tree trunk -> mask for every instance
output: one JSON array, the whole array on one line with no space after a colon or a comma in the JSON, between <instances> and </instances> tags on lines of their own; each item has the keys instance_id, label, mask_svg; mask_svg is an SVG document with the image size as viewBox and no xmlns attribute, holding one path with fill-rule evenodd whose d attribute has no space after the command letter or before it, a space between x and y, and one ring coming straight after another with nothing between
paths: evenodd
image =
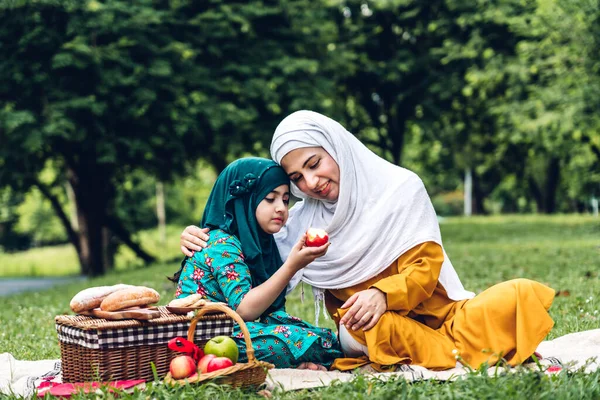
<instances>
[{"instance_id":1,"label":"tree trunk","mask_svg":"<svg viewBox=\"0 0 600 400\"><path fill-rule=\"evenodd\" d=\"M78 201L78 219L80 228L79 231L79 241L81 245L80 254L81 265L83 274L90 277L103 275L105 272L102 229L103 225L102 217L99 212L94 212L91 207L88 208L91 204L84 205L82 201Z\"/></svg>"},{"instance_id":2,"label":"tree trunk","mask_svg":"<svg viewBox=\"0 0 600 400\"><path fill-rule=\"evenodd\" d=\"M390 139L392 148L390 150L392 154L394 165L401 165L404 147L405 135L406 124L406 120L404 119L403 114L397 111L398 106L394 106L395 110L394 109L393 115L390 115L389 131L388 136Z\"/></svg>"},{"instance_id":3,"label":"tree trunk","mask_svg":"<svg viewBox=\"0 0 600 400\"><path fill-rule=\"evenodd\" d=\"M556 210L556 197L558 186L560 179L560 161L558 157L552 157L549 162L547 172L545 194L545 205L544 212L548 214L553 214Z\"/></svg>"},{"instance_id":4,"label":"tree trunk","mask_svg":"<svg viewBox=\"0 0 600 400\"><path fill-rule=\"evenodd\" d=\"M530 190L533 196L537 206L537 211L539 212L543 212L545 205L543 196L541 191L534 178L530 175L529 175L527 179Z\"/></svg>"},{"instance_id":5,"label":"tree trunk","mask_svg":"<svg viewBox=\"0 0 600 400\"><path fill-rule=\"evenodd\" d=\"M464 216L468 217L472 215L472 185L473 181L472 176L472 172L470 168L466 168L464 178L464 198L463 202L464 208Z\"/></svg>"},{"instance_id":6,"label":"tree trunk","mask_svg":"<svg viewBox=\"0 0 600 400\"><path fill-rule=\"evenodd\" d=\"M108 227L104 226L102 229L102 243L103 253L104 267L104 271L110 271L114 269L115 256L118 246L113 239L113 234Z\"/></svg>"},{"instance_id":7,"label":"tree trunk","mask_svg":"<svg viewBox=\"0 0 600 400\"><path fill-rule=\"evenodd\" d=\"M545 185L538 185L535 179L530 175L528 179L529 186L537 205L538 212L549 214L556 212L556 195L560 178L560 160L556 157L551 157L546 168Z\"/></svg>"},{"instance_id":8,"label":"tree trunk","mask_svg":"<svg viewBox=\"0 0 600 400\"><path fill-rule=\"evenodd\" d=\"M478 215L487 215L488 213L485 207L485 202L486 194L482 188L481 181L481 177L474 173L473 178L473 214Z\"/></svg>"},{"instance_id":9,"label":"tree trunk","mask_svg":"<svg viewBox=\"0 0 600 400\"><path fill-rule=\"evenodd\" d=\"M162 182L158 181L156 184L156 201L158 226L159 238L161 245L165 247L166 241L166 220L165 203L164 186Z\"/></svg>"},{"instance_id":10,"label":"tree trunk","mask_svg":"<svg viewBox=\"0 0 600 400\"><path fill-rule=\"evenodd\" d=\"M86 165L77 169L69 167L68 178L75 194L77 214L79 228L78 235L79 236L81 269L83 274L90 277L104 275L105 271L103 229L106 224L106 213L111 191L108 179L100 172L101 168L95 165Z\"/></svg>"},{"instance_id":11,"label":"tree trunk","mask_svg":"<svg viewBox=\"0 0 600 400\"><path fill-rule=\"evenodd\" d=\"M69 168L67 173L69 184L73 190L74 198L76 204L78 231L74 229L72 224L57 198L53 195L48 187L37 181L33 183L51 203L56 214L66 230L69 240L76 249L82 274L88 276L100 276L113 267L116 248L115 242L111 239L114 234L126 245L132 249L136 255L148 263L155 261L155 258L146 253L140 246L131 239L131 235L118 221L107 216L107 212L112 190L109 183L99 174L91 174L89 170L80 175L73 168Z\"/></svg>"}]
</instances>

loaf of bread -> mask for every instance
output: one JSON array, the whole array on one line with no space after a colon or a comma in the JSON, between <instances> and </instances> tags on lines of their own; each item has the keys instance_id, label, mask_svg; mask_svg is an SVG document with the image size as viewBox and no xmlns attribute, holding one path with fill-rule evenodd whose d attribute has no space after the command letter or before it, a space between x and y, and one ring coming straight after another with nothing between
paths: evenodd
<instances>
[{"instance_id":1,"label":"loaf of bread","mask_svg":"<svg viewBox=\"0 0 600 400\"><path fill-rule=\"evenodd\" d=\"M70 302L70 306L73 311L77 313L90 310L99 307L104 299L109 295L117 291L133 287L132 285L120 284L110 286L101 286L88 288L81 291L74 296Z\"/></svg>"},{"instance_id":2,"label":"loaf of bread","mask_svg":"<svg viewBox=\"0 0 600 400\"><path fill-rule=\"evenodd\" d=\"M206 301L203 298L201 294L193 294L184 298L180 298L172 300L167 306L174 307L198 307L205 304Z\"/></svg>"},{"instance_id":3,"label":"loaf of bread","mask_svg":"<svg viewBox=\"0 0 600 400\"><path fill-rule=\"evenodd\" d=\"M160 294L154 289L142 286L135 286L133 287L117 291L109 295L101 302L100 307L102 311L117 311L133 307L138 307L145 306L156 303L160 300Z\"/></svg>"}]
</instances>

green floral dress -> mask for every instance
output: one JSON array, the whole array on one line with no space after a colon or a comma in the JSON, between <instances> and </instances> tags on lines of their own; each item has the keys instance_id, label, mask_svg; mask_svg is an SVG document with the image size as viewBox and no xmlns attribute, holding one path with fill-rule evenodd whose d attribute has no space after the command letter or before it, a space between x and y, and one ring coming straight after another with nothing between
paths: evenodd
<instances>
[{"instance_id":1,"label":"green floral dress","mask_svg":"<svg viewBox=\"0 0 600 400\"><path fill-rule=\"evenodd\" d=\"M295 367L302 362L309 361L329 367L335 358L343 357L337 337L330 329L315 327L298 318L290 315L283 308L276 310L268 310L256 322L246 322L257 359L272 363L279 368ZM236 310L243 298L252 289L252 280L248 266L244 262L244 258L239 240L235 237L217 229L210 232L207 246L203 251L195 253L193 257L186 260L177 287L175 297L182 298L197 292L210 301L227 303L232 309ZM236 324L232 335L238 344L241 362L247 361L243 336L237 324Z\"/></svg>"}]
</instances>

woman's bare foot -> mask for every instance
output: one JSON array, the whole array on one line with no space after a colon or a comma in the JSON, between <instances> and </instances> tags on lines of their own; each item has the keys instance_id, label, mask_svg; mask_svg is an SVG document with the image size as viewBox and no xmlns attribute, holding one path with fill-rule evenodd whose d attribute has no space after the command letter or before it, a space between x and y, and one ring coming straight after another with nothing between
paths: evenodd
<instances>
[{"instance_id":1,"label":"woman's bare foot","mask_svg":"<svg viewBox=\"0 0 600 400\"><path fill-rule=\"evenodd\" d=\"M316 371L327 371L327 370L323 365L317 364L310 362L303 362L296 368L299 369L306 369Z\"/></svg>"}]
</instances>

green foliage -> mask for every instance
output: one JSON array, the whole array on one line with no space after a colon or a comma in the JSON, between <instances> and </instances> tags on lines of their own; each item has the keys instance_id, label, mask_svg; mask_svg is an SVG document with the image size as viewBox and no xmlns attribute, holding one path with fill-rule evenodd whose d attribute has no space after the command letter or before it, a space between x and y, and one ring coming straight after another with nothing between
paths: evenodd
<instances>
[{"instance_id":1,"label":"green foliage","mask_svg":"<svg viewBox=\"0 0 600 400\"><path fill-rule=\"evenodd\" d=\"M67 239L64 228L58 219L48 200L42 196L38 190L34 189L27 193L23 202L17 207L17 211L19 219L14 229L15 232L26 235L32 238L34 245L40 245L56 243L65 243Z\"/></svg>"},{"instance_id":2,"label":"green foliage","mask_svg":"<svg viewBox=\"0 0 600 400\"><path fill-rule=\"evenodd\" d=\"M11 188L11 209L0 213L15 215L15 201L35 188L52 202L33 207L34 192L28 193L27 217L19 225L19 232L32 235L37 213L51 205L58 216L67 205L63 189L69 181L92 243L98 243L101 229L114 217L131 232L155 225L155 182L166 183L167 219L182 224L199 219L205 190L193 182L196 162L202 159L218 172L235 158L247 155L267 156L272 132L284 115L302 108L323 112L342 122L380 156L419 172L432 195L463 190L462 177L466 169L472 170L475 212L585 212L591 195L600 196L600 63L599 3L587 0L489 1L464 2L453 0L412 1L308 0L177 2L108 0L102 2L16 1L3 4L0 26L0 189ZM63 236L53 227L49 232L36 232L38 242ZM78 244L64 217L60 219L71 243ZM15 234L16 219L1 228ZM50 178L42 176L49 167L55 174Z\"/></svg>"},{"instance_id":3,"label":"green foliage","mask_svg":"<svg viewBox=\"0 0 600 400\"><path fill-rule=\"evenodd\" d=\"M455 191L453 192L441 193L435 196L431 199L435 210L438 216L459 216L463 214L464 210L464 193L459 191Z\"/></svg>"},{"instance_id":4,"label":"green foliage","mask_svg":"<svg viewBox=\"0 0 600 400\"><path fill-rule=\"evenodd\" d=\"M451 128L450 133L458 131L468 133L468 141L455 150L459 157L467 156L462 165L477 167L476 176L487 183L488 188L483 188L486 196L492 194L504 179L518 179L512 202L523 196L534 199L539 212L552 212L559 210L583 210L583 203L598 190L598 164L600 154L589 131L590 123L597 128L598 124L587 117L584 95L600 83L597 73L590 73L589 66L597 64L597 54L593 54L594 21L600 14L598 6L586 1L576 2L518 2L505 1L492 8L480 5L480 14L462 20L470 33L470 39L465 43L454 39L446 46L448 63L470 61L460 94L453 105L457 112L448 109L444 119ZM493 23L504 30L501 44L489 30ZM450 147L458 143L450 135L447 142Z\"/></svg>"},{"instance_id":5,"label":"green foliage","mask_svg":"<svg viewBox=\"0 0 600 400\"><path fill-rule=\"evenodd\" d=\"M182 177L177 177L165 185L165 202L166 220L168 224L176 224L183 225L198 224L202 216L203 210L216 176L214 169L205 162L201 161L185 169L187 173ZM156 192L157 179L138 169L129 175L117 193L116 203L116 213L131 231L153 228L157 225Z\"/></svg>"},{"instance_id":6,"label":"green foliage","mask_svg":"<svg viewBox=\"0 0 600 400\"><path fill-rule=\"evenodd\" d=\"M19 204L23 201L24 195L20 193L16 193L9 187L0 190L0 251L4 249L23 249L29 246L30 240L25 236L20 235L14 231L14 227L18 220L18 214L17 209Z\"/></svg>"},{"instance_id":7,"label":"green foliage","mask_svg":"<svg viewBox=\"0 0 600 400\"><path fill-rule=\"evenodd\" d=\"M186 172L185 168L203 156L219 171L232 159L249 152L265 155L271 132L283 114L299 107L311 108L325 100L333 85L319 65L319 56L327 51L322 45L335 31L335 26L324 17L326 13L308 6L311 2L216 2L204 4L189 1L176 3L143 1L132 4L128 1L112 0L107 2L61 3L18 3L0 15L1 28L0 93L5 100L0 107L0 165L11 165L0 169L0 187L8 185L23 192L37 185L42 168L51 160L60 173L49 189L68 179L74 190L81 221L87 228L92 267L83 268L86 273L101 273L100 232L109 217L119 217L130 227L150 220L147 207L133 213L121 205L139 197L126 186L144 180L137 171L164 181ZM122 184L126 189L117 194Z\"/></svg>"}]
</instances>

